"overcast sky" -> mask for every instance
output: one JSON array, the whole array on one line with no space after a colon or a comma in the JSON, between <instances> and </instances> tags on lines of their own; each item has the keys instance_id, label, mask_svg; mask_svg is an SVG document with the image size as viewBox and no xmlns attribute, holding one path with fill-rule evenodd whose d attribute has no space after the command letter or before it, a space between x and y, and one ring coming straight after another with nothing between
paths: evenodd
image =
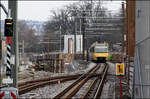
<instances>
[{"instance_id":1,"label":"overcast sky","mask_svg":"<svg viewBox=\"0 0 150 99\"><path fill-rule=\"evenodd\" d=\"M49 12L52 10L56 10L63 7L65 5L70 4L78 1L19 1L18 6L18 18L20 19L29 20L33 20L44 21L48 20L49 17L51 13ZM110 2L112 1L106 2L105 0L105 6L110 10L117 10L121 7L120 6L121 1L116 1ZM7 18L6 17L3 11L1 9L1 19ZM8 5L7 1L2 1L2 2L7 8L7 3Z\"/></svg>"}]
</instances>

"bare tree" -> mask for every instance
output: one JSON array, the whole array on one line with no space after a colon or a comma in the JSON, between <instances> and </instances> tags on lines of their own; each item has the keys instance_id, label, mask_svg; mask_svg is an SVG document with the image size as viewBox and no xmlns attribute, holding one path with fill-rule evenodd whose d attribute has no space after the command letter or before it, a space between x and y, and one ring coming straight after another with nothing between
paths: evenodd
<instances>
[{"instance_id":1,"label":"bare tree","mask_svg":"<svg viewBox=\"0 0 150 99\"><path fill-rule=\"evenodd\" d=\"M62 31L62 35L69 34L74 34L75 32L75 22L77 22L77 30L81 29L80 28L80 19L84 18L83 17L83 13L85 13L85 23L81 22L83 24L85 24L85 28L100 28L97 30L95 30L91 32L90 31L86 32L86 41L88 41L87 46L86 44L87 49L93 42L97 41L101 41L101 42L105 41L110 43L111 44L122 41L120 40L121 32L116 30L114 31L109 30L111 28L116 28L116 26L119 26L115 24L122 22L119 20L115 20L115 19L111 13L102 5L102 1L94 1L90 0L92 1L80 1L76 3L69 5L67 5L58 11L59 12L54 11L52 12L53 16L52 15L52 20L47 20L49 21L45 23L44 27L45 33L51 33L51 38L49 39L53 39L55 35L56 39L59 39L59 32L58 32L61 25L62 28L61 33ZM114 24L111 26L105 26L105 25ZM103 26L94 25L96 24L100 24ZM117 27L120 28L122 27ZM103 23L104 25L102 25ZM107 28L108 30L106 30ZM110 35L107 35L108 34Z\"/></svg>"},{"instance_id":2,"label":"bare tree","mask_svg":"<svg viewBox=\"0 0 150 99\"><path fill-rule=\"evenodd\" d=\"M35 35L35 30L34 30L27 25L25 21L19 21L18 23L18 27L19 41L20 43L23 39L25 43L25 52L33 52L34 51L34 47L37 42L38 39Z\"/></svg>"}]
</instances>

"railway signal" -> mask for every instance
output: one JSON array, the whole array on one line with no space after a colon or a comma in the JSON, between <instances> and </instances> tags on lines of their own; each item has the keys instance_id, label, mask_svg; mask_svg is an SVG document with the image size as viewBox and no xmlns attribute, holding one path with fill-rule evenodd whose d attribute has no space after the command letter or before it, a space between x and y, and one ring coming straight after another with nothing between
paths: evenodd
<instances>
[{"instance_id":1,"label":"railway signal","mask_svg":"<svg viewBox=\"0 0 150 99\"><path fill-rule=\"evenodd\" d=\"M4 27L5 29L4 34L6 38L7 49L6 60L6 74L7 78L4 78L2 81L2 83L7 85L7 87L0 89L0 99L8 99L6 98L11 99L16 99L18 94L18 89L13 87L8 86L11 84L13 84L13 79L11 77L11 42L13 34L13 20L10 16L10 9L7 16L9 17L6 19L5 20L5 27Z\"/></svg>"},{"instance_id":2,"label":"railway signal","mask_svg":"<svg viewBox=\"0 0 150 99\"><path fill-rule=\"evenodd\" d=\"M5 19L5 34L4 32L6 39L7 48L6 61L6 76L8 76L8 77L7 81L5 78L4 82L5 84L8 83L12 83L11 78L10 80L11 74L11 42L13 34L13 19L11 18L7 18L9 19Z\"/></svg>"},{"instance_id":3,"label":"railway signal","mask_svg":"<svg viewBox=\"0 0 150 99\"><path fill-rule=\"evenodd\" d=\"M12 37L13 35L13 19L9 18L7 19L5 19L5 30L4 35L7 37Z\"/></svg>"}]
</instances>

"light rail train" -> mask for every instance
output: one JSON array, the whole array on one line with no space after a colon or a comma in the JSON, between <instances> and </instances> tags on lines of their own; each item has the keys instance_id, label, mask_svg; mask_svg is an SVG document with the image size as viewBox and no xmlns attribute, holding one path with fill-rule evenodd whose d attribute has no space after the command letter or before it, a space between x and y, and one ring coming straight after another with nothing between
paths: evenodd
<instances>
[{"instance_id":1,"label":"light rail train","mask_svg":"<svg viewBox=\"0 0 150 99\"><path fill-rule=\"evenodd\" d=\"M89 53L88 51L89 55L89 59L95 62L104 62L104 63L109 60L109 44L107 43L99 43L95 42L97 43L93 43L89 49Z\"/></svg>"}]
</instances>

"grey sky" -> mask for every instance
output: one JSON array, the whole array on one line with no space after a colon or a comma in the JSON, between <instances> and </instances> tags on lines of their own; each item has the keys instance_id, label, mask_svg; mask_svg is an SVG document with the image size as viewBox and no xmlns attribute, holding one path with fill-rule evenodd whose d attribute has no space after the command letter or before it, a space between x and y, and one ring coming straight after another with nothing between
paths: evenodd
<instances>
[{"instance_id":1,"label":"grey sky","mask_svg":"<svg viewBox=\"0 0 150 99\"><path fill-rule=\"evenodd\" d=\"M31 20L46 21L49 17L51 13L49 12L52 10L56 10L63 7L65 5L76 2L78 1L19 1L18 6L18 18L20 19ZM118 10L119 6L120 8L120 4L121 2L120 1L116 1L110 2L112 1L106 2L107 1L103 2L107 5L104 5L110 10ZM6 17L3 11L1 15L2 17L3 20ZM4 3L7 8L7 1L2 1L3 5Z\"/></svg>"}]
</instances>

